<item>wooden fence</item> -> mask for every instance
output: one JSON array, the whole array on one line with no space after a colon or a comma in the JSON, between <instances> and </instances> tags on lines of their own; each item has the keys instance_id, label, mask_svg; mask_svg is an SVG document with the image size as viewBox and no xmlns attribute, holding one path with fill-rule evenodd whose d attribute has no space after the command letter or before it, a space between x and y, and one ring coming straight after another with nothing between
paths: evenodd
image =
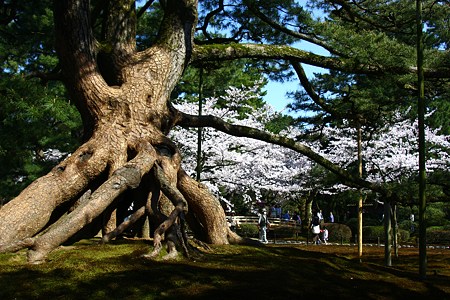
<instances>
[{"instance_id":1,"label":"wooden fence","mask_svg":"<svg viewBox=\"0 0 450 300\"><path fill-rule=\"evenodd\" d=\"M271 227L283 226L298 227L301 225L297 222L293 220L286 220L278 218L268 218ZM258 221L259 217L257 216L228 216L228 217L230 221L232 217L233 218L237 220L238 224L253 224L258 225Z\"/></svg>"}]
</instances>

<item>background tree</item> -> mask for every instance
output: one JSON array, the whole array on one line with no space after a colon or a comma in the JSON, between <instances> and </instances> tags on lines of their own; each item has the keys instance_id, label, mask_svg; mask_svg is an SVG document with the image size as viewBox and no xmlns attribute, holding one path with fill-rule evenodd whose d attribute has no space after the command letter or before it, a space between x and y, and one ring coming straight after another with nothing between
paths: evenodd
<instances>
[{"instance_id":1,"label":"background tree","mask_svg":"<svg viewBox=\"0 0 450 300\"><path fill-rule=\"evenodd\" d=\"M425 101L423 68L425 48L427 52L427 59L434 57L434 53L447 48L446 34L441 33L442 19L434 18L441 13L433 14L434 5L440 3L433 1L417 1L417 8L413 7L406 1L384 4L377 1L366 3L339 1L317 1L320 7L330 12L330 21L347 31L349 30L357 34L345 35L349 40L339 39L334 50L339 49L341 54L346 53L351 57L358 56L362 61L377 64L383 60L383 65L395 66L401 61L411 64L413 59L417 57L419 79L413 90L420 90L420 98L418 102L419 120L419 136L421 153L419 161L421 166L419 181L422 209L420 214L421 218L424 216L425 204L425 150L423 124L423 116L425 112ZM369 86L360 83L362 76L349 74L348 80L329 78L325 82L339 89L338 95L346 90L340 88L344 83L349 91L355 85L360 92L362 89L365 100L372 95L363 92L365 91L375 91L384 94L394 91L394 99L399 99L399 95L405 94L404 82L405 78L394 78L377 80L377 76L371 76ZM377 97L377 113L371 113L378 120L382 111L391 111L392 104L398 105L398 101L390 102L379 101L381 97ZM347 91L338 103L355 105L354 98ZM368 38L377 40L377 49L360 42ZM422 225L423 233L421 237L421 252L425 252L425 224ZM429 88L440 94L442 88L434 82ZM441 106L439 98L430 95L434 103L433 107ZM426 37L422 31L424 21L431 29L425 33ZM422 20L422 7L431 15ZM414 97L406 92L407 107ZM417 40L417 49L416 56L412 54ZM343 34L338 28L333 34ZM352 41L353 45L348 47L347 41ZM385 51L389 49L400 56ZM382 84L381 88L376 88L378 82ZM435 122L441 120L438 114ZM401 43L393 42L392 37ZM299 107L306 107L303 103ZM357 110L365 106L358 106ZM329 106L328 114L332 110ZM444 129L448 126L444 122ZM443 85L448 86L448 81ZM330 107L330 101L326 102ZM339 105L337 109L343 109ZM421 261L425 261L422 255ZM386 89L389 85L392 88ZM346 49L351 49L350 53ZM329 92L329 88L324 91Z\"/></svg>"},{"instance_id":2,"label":"background tree","mask_svg":"<svg viewBox=\"0 0 450 300\"><path fill-rule=\"evenodd\" d=\"M8 4L5 3L1 12L0 49L0 95L1 99L0 104L0 162L2 166L0 173L0 196L1 204L5 203L33 181L49 171L59 159L62 154L71 152L76 148L81 132L81 121L79 115L66 96L65 90L61 83L52 80L58 78L60 70L57 59L52 51L53 37L50 33L53 29L53 23L51 11L47 9L49 1L32 1L26 5L14 1Z\"/></svg>"},{"instance_id":3,"label":"background tree","mask_svg":"<svg viewBox=\"0 0 450 300\"><path fill-rule=\"evenodd\" d=\"M339 178L319 166L315 165L293 152L272 145L249 139L236 138L208 129L205 136L205 166L207 171L202 181L209 186L211 190L220 195L224 192L242 194L249 193L247 198L254 202L247 203L249 210L256 209L254 191L268 189L280 194L291 195L293 199L297 193L306 197L310 193L315 194L319 205L327 212L337 209L331 202L334 196L351 190L347 187L341 184ZM364 167L368 180L382 183L385 187L398 195L404 206L417 204L417 192L412 186L418 169L417 162L418 156L416 135L418 122L412 122L407 118L408 112L401 113L398 111L392 115L392 124L386 124L371 135L371 139L363 142L365 162ZM327 127L322 129L321 139L306 142L308 146L342 168L353 169L357 167L355 154L357 146L354 128ZM449 152L450 144L447 136L440 134L440 130L427 127L427 143L430 150L427 162L429 174L448 171ZM278 116L273 111L269 110L251 114L245 119L241 119L237 112L215 106L217 99L206 99L205 114L219 116L233 124L246 124L256 128L264 128L266 123ZM192 141L197 137L195 131L174 130L171 135L180 145L186 170L195 170L194 144ZM233 89L228 90L224 99L233 106L239 106L241 102L249 97L247 89ZM432 200L439 201L445 197L445 190L440 186L436 186ZM186 103L178 107L182 112L195 113L197 105ZM286 128L284 134L299 135L303 134L296 127ZM350 201L340 204L341 221L346 221L342 218L346 212L346 206L352 202ZM365 195L372 201L380 197L366 190ZM355 198L347 195L348 199ZM427 118L432 118L431 113ZM222 200L228 203L228 199ZM376 217L381 219L381 215Z\"/></svg>"}]
</instances>

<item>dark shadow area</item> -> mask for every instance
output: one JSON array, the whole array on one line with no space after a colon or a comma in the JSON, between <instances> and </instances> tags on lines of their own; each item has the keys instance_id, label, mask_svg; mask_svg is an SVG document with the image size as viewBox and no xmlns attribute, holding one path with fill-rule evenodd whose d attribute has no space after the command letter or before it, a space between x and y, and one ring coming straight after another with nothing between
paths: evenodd
<instances>
[{"instance_id":1,"label":"dark shadow area","mask_svg":"<svg viewBox=\"0 0 450 300\"><path fill-rule=\"evenodd\" d=\"M47 264L34 266L21 263L14 263L15 255L8 254L7 264L1 256L0 286L0 299L306 299L310 298L369 299L450 299L450 278L446 275L437 275L423 282L418 281L418 275L410 270L387 267L371 262L364 262L339 254L316 251L319 247L310 247L303 249L293 246L230 246L214 247L214 251L199 255L191 260L184 259L172 262L147 260L140 257L149 251L149 241L138 241L120 240L106 246L82 244L69 249L58 250ZM450 252L446 254L450 258ZM441 287L447 287L446 291Z\"/></svg>"}]
</instances>

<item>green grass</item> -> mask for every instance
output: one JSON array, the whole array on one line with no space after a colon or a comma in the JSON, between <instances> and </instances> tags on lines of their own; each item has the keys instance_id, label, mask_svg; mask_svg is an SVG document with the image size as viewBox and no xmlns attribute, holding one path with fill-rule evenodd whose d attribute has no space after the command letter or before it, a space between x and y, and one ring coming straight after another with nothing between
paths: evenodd
<instances>
[{"instance_id":1,"label":"green grass","mask_svg":"<svg viewBox=\"0 0 450 300\"><path fill-rule=\"evenodd\" d=\"M189 260L182 258L172 262L147 260L139 257L150 251L150 242L141 240L119 240L106 245L98 245L95 240L85 240L69 247L61 247L52 252L47 263L39 265L27 265L25 251L12 254L0 254L0 299L206 299L311 299L315 298L338 299L450 299L450 250L446 249L429 253L430 276L424 281L418 281L418 250L409 250L393 261L394 267L383 267L382 248L363 255L363 262L355 255L356 250L349 246L284 246L278 245L256 246L214 246L211 251L201 253Z\"/></svg>"}]
</instances>

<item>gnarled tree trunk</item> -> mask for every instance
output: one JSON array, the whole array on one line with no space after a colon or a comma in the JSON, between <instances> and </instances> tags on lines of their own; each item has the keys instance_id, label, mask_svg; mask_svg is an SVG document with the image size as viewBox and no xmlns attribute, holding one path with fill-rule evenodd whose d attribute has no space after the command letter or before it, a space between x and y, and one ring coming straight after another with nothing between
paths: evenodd
<instances>
[{"instance_id":1,"label":"gnarled tree trunk","mask_svg":"<svg viewBox=\"0 0 450 300\"><path fill-rule=\"evenodd\" d=\"M0 251L16 250L22 247L29 247L29 262L42 262L51 250L67 240L106 211L111 212L118 205L116 200L128 190L145 185L145 210L152 218L156 225L155 236L159 237L173 226L180 215L185 215L190 227L199 238L209 243L228 244L230 235L223 210L216 199L180 168L181 160L176 145L166 137L175 122L176 111L169 105L169 96L189 59L192 46L192 38L197 16L197 0L168 0L164 9L164 16L157 43L143 52L135 51L135 37L134 1L112 1L108 11L110 23L100 44L94 37L89 12L89 1L85 0L55 1L55 19L57 51L63 68L66 87L81 114L85 128L86 142L67 159L54 168L49 174L37 180L0 210ZM54 222L55 212L60 208L66 208L61 215L62 221ZM120 18L124 22L112 22ZM83 194L84 198L76 203Z\"/></svg>"}]
</instances>

